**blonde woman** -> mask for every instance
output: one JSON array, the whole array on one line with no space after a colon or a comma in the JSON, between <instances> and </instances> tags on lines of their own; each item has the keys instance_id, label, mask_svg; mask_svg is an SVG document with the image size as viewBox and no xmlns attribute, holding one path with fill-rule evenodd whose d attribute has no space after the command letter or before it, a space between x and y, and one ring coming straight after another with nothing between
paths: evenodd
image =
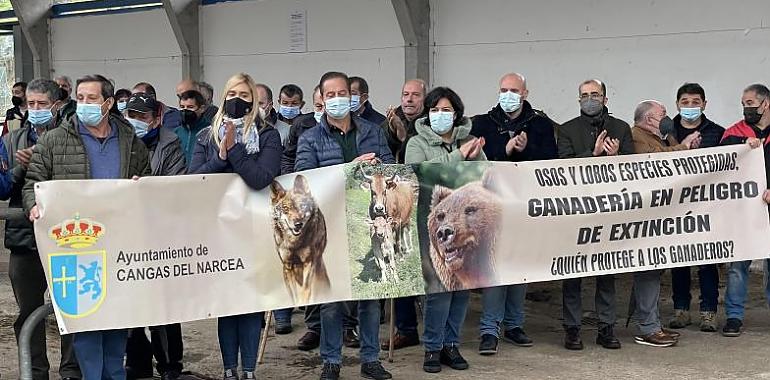
<instances>
[{"instance_id":1,"label":"blonde woman","mask_svg":"<svg viewBox=\"0 0 770 380\"><path fill-rule=\"evenodd\" d=\"M210 127L202 130L198 135L189 170L190 174L217 173L237 173L251 188L258 190L268 186L280 172L280 162L282 151L281 139L278 132L259 117L259 108L255 105L256 83L249 75L241 73L233 76L226 83L218 113L215 116ZM237 380L238 354L240 352L243 379L253 379L256 365L257 351L264 313L251 313L247 314L218 318L218 336L223 360L225 380Z\"/></svg>"}]
</instances>

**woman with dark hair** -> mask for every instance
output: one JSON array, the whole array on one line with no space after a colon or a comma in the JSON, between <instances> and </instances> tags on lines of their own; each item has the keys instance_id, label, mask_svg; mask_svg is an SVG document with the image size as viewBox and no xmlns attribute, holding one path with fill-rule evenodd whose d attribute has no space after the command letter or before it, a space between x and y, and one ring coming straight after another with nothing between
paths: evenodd
<instances>
[{"instance_id":1,"label":"woman with dark hair","mask_svg":"<svg viewBox=\"0 0 770 380\"><path fill-rule=\"evenodd\" d=\"M122 114L126 109L128 100L132 94L130 90L124 88L120 88L115 93L115 98L116 102L111 110L112 113Z\"/></svg>"},{"instance_id":2,"label":"woman with dark hair","mask_svg":"<svg viewBox=\"0 0 770 380\"><path fill-rule=\"evenodd\" d=\"M418 134L408 141L405 153L405 164L414 164L423 162L444 163L467 161L485 161L486 157L483 151L484 139L471 136L471 120L464 116L464 106L459 96L448 87L437 87L428 93L424 101L424 108L429 116L418 119L414 125ZM424 371L431 373L440 372L442 363L456 370L463 370L470 367L458 350L460 334L469 301L470 292L467 290L442 293L433 293L426 296L423 339L425 348Z\"/></svg>"}]
</instances>

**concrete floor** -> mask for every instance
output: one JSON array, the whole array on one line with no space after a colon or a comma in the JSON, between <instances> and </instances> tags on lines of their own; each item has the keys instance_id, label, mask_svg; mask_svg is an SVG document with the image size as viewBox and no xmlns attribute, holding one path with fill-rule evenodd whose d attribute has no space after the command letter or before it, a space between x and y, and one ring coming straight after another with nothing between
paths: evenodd
<instances>
[{"instance_id":1,"label":"concrete floor","mask_svg":"<svg viewBox=\"0 0 770 380\"><path fill-rule=\"evenodd\" d=\"M595 334L592 313L593 284L590 280L584 293L585 323L583 338L586 348L583 352L566 351L562 346L563 333L561 329L561 296L559 282L530 284L530 299L527 303L526 331L536 341L533 348L521 348L502 342L497 356L484 357L477 355L479 304L478 295L474 295L465 325L461 350L472 367L466 371L456 371L446 368L438 375L425 374L421 368L423 351L419 346L396 352L394 363L385 363L385 367L399 379L460 379L475 378L498 379L604 379L611 378L640 379L770 379L770 366L768 342L770 335L770 317L763 295L761 274L753 274L751 278L751 289L744 334L737 338L726 338L717 333L702 333L694 326L684 330L679 345L671 348L653 348L633 344L632 329L624 327L630 281L630 275L619 276L618 285L618 333L623 343L622 350L608 351L594 344ZM264 379L315 379L320 374L320 361L317 350L307 353L296 350L296 341L303 333L302 316L298 312L294 316L295 333L285 336L271 336L267 345L265 363L258 370L258 377ZM221 378L221 364L216 335L216 322L212 320L184 323L186 369L198 374L203 378ZM0 374L3 379L18 379L18 363L12 325L16 308L7 273L7 253L0 256ZM345 349L343 379L359 378L356 350ZM667 319L671 314L669 279L666 274L661 301L663 318ZM58 359L58 337L52 325L49 329L49 357L54 364ZM53 371L51 379L59 377ZM380 336L385 336L385 326Z\"/></svg>"}]
</instances>

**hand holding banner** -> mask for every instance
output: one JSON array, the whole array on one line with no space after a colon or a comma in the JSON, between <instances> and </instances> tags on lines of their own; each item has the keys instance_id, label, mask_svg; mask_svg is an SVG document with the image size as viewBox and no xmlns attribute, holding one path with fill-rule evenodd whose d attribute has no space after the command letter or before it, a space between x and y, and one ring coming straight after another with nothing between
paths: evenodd
<instances>
[{"instance_id":1,"label":"hand holding banner","mask_svg":"<svg viewBox=\"0 0 770 380\"><path fill-rule=\"evenodd\" d=\"M62 333L157 325L333 301L397 297L435 292L762 258L766 258L770 223L762 194L767 187L762 150L736 146L683 152L538 162L437 164L368 166L354 163L279 177L267 190L251 191L235 174L147 178L140 180L49 181L36 185L36 197L42 216L35 225L36 236Z\"/></svg>"}]
</instances>

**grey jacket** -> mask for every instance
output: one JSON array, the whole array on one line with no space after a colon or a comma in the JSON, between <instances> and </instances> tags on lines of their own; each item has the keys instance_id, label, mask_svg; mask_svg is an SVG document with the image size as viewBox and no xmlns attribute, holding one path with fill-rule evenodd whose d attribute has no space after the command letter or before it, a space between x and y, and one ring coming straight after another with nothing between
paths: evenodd
<instances>
[{"instance_id":1,"label":"grey jacket","mask_svg":"<svg viewBox=\"0 0 770 380\"><path fill-rule=\"evenodd\" d=\"M443 163L458 162L465 161L459 147L465 143L476 137L470 135L472 123L469 118L464 118L460 124L454 127L452 136L453 140L453 144L446 144L426 123L427 117L423 117L415 121L415 128L418 134L410 139L407 144L405 152L405 164L414 164L424 162ZM487 159L482 149L474 161L486 161Z\"/></svg>"},{"instance_id":2,"label":"grey jacket","mask_svg":"<svg viewBox=\"0 0 770 380\"><path fill-rule=\"evenodd\" d=\"M181 175L186 173L186 164L184 155L179 138L173 130L168 128L160 128L159 135L152 143L146 144L149 151L152 176L168 176Z\"/></svg>"},{"instance_id":3,"label":"grey jacket","mask_svg":"<svg viewBox=\"0 0 770 380\"><path fill-rule=\"evenodd\" d=\"M22 191L25 180L26 170L21 164L16 161L15 153L20 150L26 149L32 146L29 140L29 135L30 127L29 123L25 123L24 127L11 131L2 138L8 152L8 167L10 168L12 180L12 187L9 208L23 208L22 195ZM36 250L36 245L33 226L26 218L22 220L8 220L5 224L5 230L4 243L5 247L13 252L17 252L32 251Z\"/></svg>"}]
</instances>

